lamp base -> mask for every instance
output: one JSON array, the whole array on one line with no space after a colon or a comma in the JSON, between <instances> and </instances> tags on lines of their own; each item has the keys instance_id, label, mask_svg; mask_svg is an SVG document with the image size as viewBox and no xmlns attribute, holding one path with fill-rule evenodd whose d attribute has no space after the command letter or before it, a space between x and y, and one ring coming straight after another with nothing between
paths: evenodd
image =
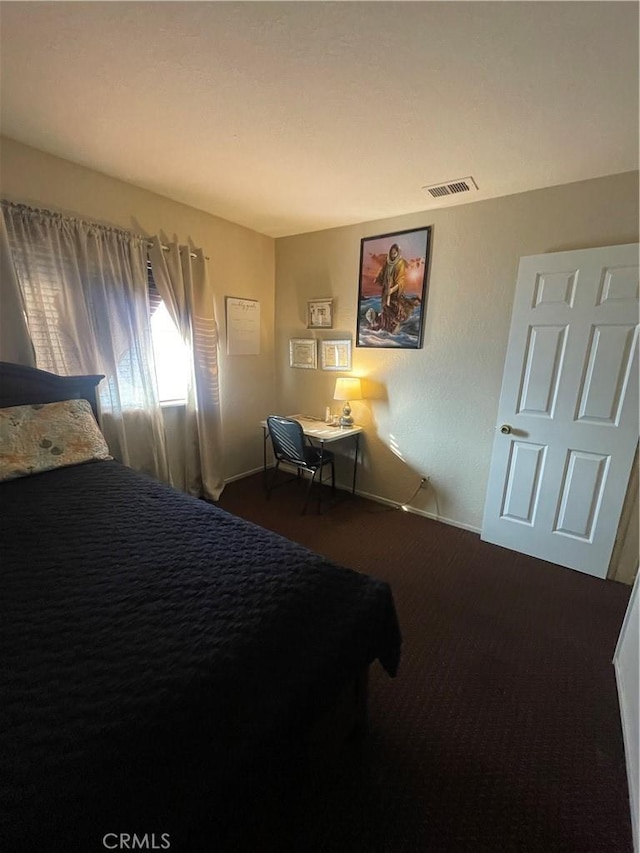
<instances>
[{"instance_id":1,"label":"lamp base","mask_svg":"<svg viewBox=\"0 0 640 853\"><path fill-rule=\"evenodd\" d=\"M351 408L348 402L343 406L343 413L341 417L339 422L341 427L352 427L354 424L354 420L351 414Z\"/></svg>"}]
</instances>

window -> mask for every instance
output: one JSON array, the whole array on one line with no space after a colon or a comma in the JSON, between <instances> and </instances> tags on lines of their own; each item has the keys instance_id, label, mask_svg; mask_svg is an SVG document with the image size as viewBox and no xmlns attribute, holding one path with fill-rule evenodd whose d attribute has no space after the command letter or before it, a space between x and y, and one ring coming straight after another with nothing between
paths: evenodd
<instances>
[{"instance_id":1,"label":"window","mask_svg":"<svg viewBox=\"0 0 640 853\"><path fill-rule=\"evenodd\" d=\"M110 412L113 400L118 400L121 406L131 409L143 408L147 405L145 357L136 347L130 348L121 318L128 314L120 305L121 295L117 287L111 287L106 270L99 267L92 257L84 258L81 267L68 246L51 245L51 241L22 246L13 238L10 246L24 301L25 313L38 368L65 376L86 373L78 339L86 340L93 330L91 316L107 320L103 344L95 350L95 372L104 372L107 378L100 386L99 395L104 409ZM189 352L157 290L149 263L148 268L148 284L150 324L159 400L165 403L186 401L191 366ZM82 294L81 275L88 279L94 276L101 285L90 299ZM70 302L68 296L70 287L79 294L77 300ZM106 301L100 295L109 297Z\"/></svg>"},{"instance_id":2,"label":"window","mask_svg":"<svg viewBox=\"0 0 640 853\"><path fill-rule=\"evenodd\" d=\"M16 242L10 231L10 248L24 303L25 316L38 368L63 375L83 374L81 358L74 328L70 326L64 307L66 303L62 281L66 276L72 279L77 275L73 258L67 253L60 253L60 257L54 258L48 245L29 245L26 249Z\"/></svg>"},{"instance_id":3,"label":"window","mask_svg":"<svg viewBox=\"0 0 640 853\"><path fill-rule=\"evenodd\" d=\"M159 397L161 403L186 401L190 369L190 361L188 348L182 339L174 322L169 314L164 302L161 301L151 318L151 329Z\"/></svg>"},{"instance_id":4,"label":"window","mask_svg":"<svg viewBox=\"0 0 640 853\"><path fill-rule=\"evenodd\" d=\"M160 403L182 403L186 402L190 371L189 349L184 342L157 289L150 262L147 268L151 333L159 397Z\"/></svg>"}]
</instances>

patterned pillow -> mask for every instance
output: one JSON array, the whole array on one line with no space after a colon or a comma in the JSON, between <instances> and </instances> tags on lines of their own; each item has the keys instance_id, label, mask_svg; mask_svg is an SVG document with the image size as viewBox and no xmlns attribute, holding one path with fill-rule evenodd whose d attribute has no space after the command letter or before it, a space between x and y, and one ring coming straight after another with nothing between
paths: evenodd
<instances>
[{"instance_id":1,"label":"patterned pillow","mask_svg":"<svg viewBox=\"0 0 640 853\"><path fill-rule=\"evenodd\" d=\"M96 459L111 459L107 445L95 419L90 404L85 400L75 399L56 403L24 405L0 409L0 481L8 480Z\"/></svg>"}]
</instances>

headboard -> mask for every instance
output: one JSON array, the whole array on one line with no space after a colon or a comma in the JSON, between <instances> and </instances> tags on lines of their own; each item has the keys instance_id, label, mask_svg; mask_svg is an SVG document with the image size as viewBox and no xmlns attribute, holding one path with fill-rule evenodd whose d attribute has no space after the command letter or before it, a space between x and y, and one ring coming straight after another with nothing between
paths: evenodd
<instances>
[{"instance_id":1,"label":"headboard","mask_svg":"<svg viewBox=\"0 0 640 853\"><path fill-rule=\"evenodd\" d=\"M37 403L56 402L69 399L86 399L91 405L94 415L98 421L97 388L104 375L68 376L61 376L35 368L6 362L0 362L0 408Z\"/></svg>"}]
</instances>

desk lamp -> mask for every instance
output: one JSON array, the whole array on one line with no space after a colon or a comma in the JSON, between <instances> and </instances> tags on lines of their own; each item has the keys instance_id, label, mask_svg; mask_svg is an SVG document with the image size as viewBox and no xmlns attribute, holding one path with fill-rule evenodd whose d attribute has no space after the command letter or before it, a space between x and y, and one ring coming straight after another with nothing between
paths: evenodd
<instances>
[{"instance_id":1,"label":"desk lamp","mask_svg":"<svg viewBox=\"0 0 640 853\"><path fill-rule=\"evenodd\" d=\"M340 419L340 427L349 427L353 426L354 422L351 412L350 401L362 399L361 379L354 377L338 378L335 385L334 400L344 401L343 413Z\"/></svg>"}]
</instances>

